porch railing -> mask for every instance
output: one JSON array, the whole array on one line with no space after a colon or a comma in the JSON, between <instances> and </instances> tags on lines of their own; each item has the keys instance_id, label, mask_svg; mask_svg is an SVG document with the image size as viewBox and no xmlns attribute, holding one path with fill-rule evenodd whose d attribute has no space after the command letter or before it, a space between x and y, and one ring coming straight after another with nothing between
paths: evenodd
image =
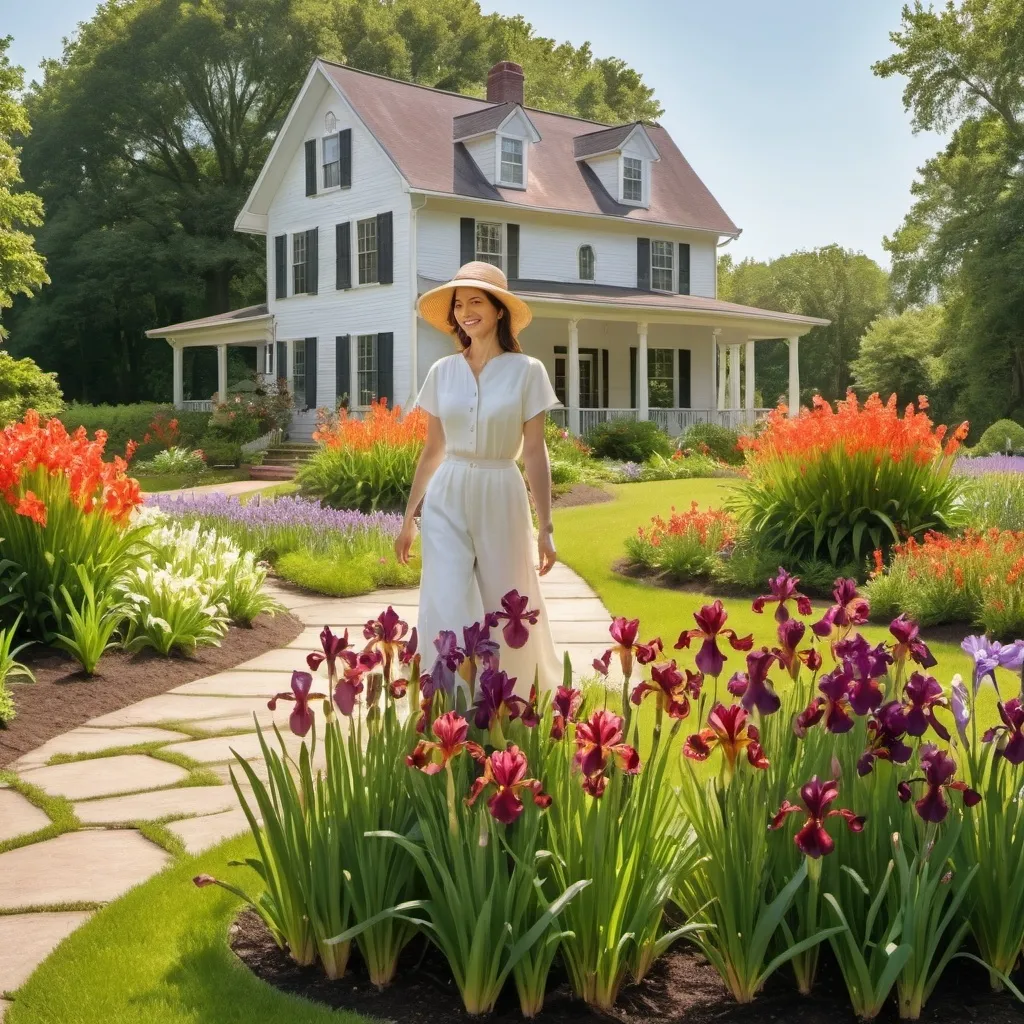
<instances>
[{"instance_id":1,"label":"porch railing","mask_svg":"<svg viewBox=\"0 0 1024 1024\"><path fill-rule=\"evenodd\" d=\"M213 402L210 400L184 400L181 407L183 411L200 413L213 411Z\"/></svg>"},{"instance_id":2,"label":"porch railing","mask_svg":"<svg viewBox=\"0 0 1024 1024\"><path fill-rule=\"evenodd\" d=\"M751 426L771 410L760 408L751 410L741 409L668 409L658 408L649 410L648 418L671 436L677 436L697 423L713 423L737 429ZM634 408L580 408L580 433L585 435L598 424L616 419L637 420L639 411ZM553 409L550 414L552 420L563 428L568 426L568 409Z\"/></svg>"}]
</instances>

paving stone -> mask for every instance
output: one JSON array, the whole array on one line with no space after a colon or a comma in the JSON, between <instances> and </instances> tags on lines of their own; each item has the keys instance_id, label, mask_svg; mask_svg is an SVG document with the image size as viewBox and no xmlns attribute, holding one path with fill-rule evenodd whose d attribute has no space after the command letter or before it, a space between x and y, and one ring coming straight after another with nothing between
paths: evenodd
<instances>
[{"instance_id":1,"label":"paving stone","mask_svg":"<svg viewBox=\"0 0 1024 1024\"><path fill-rule=\"evenodd\" d=\"M110 748L163 741L170 742L183 738L183 734L161 729L137 727L115 730L80 727L56 737L19 758L15 765L16 769L23 766L44 764L55 754L71 754L92 753Z\"/></svg>"},{"instance_id":2,"label":"paving stone","mask_svg":"<svg viewBox=\"0 0 1024 1024\"><path fill-rule=\"evenodd\" d=\"M114 712L90 720L89 725L103 727L116 727L132 725L150 724L163 721L189 721L246 714L261 707L265 708L267 702L255 699L207 696L166 693L143 700Z\"/></svg>"},{"instance_id":3,"label":"paving stone","mask_svg":"<svg viewBox=\"0 0 1024 1024\"><path fill-rule=\"evenodd\" d=\"M37 831L50 825L50 818L42 811L15 790L2 790L0 794L0 843L11 839ZM0 983L0 991L4 991L4 986ZM2 955L2 945L0 945L0 955Z\"/></svg>"},{"instance_id":4,"label":"paving stone","mask_svg":"<svg viewBox=\"0 0 1024 1024\"><path fill-rule=\"evenodd\" d=\"M235 668L239 671L256 671L268 674L274 672L287 673L289 677L291 672L296 670L303 671L308 671L303 651L288 647L270 651L242 663Z\"/></svg>"},{"instance_id":5,"label":"paving stone","mask_svg":"<svg viewBox=\"0 0 1024 1024\"><path fill-rule=\"evenodd\" d=\"M546 600L557 598L572 598L591 599L595 597L594 592L587 583L580 579L567 579L569 578L550 580L544 577L541 581L541 591Z\"/></svg>"},{"instance_id":6,"label":"paving stone","mask_svg":"<svg viewBox=\"0 0 1024 1024\"><path fill-rule=\"evenodd\" d=\"M553 598L545 601L546 607L549 619L552 623L559 621L598 621L606 623L610 622L611 617L600 600L596 597L584 599Z\"/></svg>"},{"instance_id":7,"label":"paving stone","mask_svg":"<svg viewBox=\"0 0 1024 1024\"><path fill-rule=\"evenodd\" d=\"M229 737L216 737L190 741L173 745L169 749L187 756L203 764L229 763L237 761L232 750L246 760L260 759L262 755L258 736L255 732L242 735ZM290 732L287 723L291 704L278 710L278 724L289 751L294 752L300 748L301 740ZM272 732L264 735L272 750L281 750Z\"/></svg>"},{"instance_id":8,"label":"paving stone","mask_svg":"<svg viewBox=\"0 0 1024 1024\"><path fill-rule=\"evenodd\" d=\"M130 888L163 869L171 861L168 854L134 830L86 830L66 834L41 843L0 854L0 910L75 902L108 902L120 896Z\"/></svg>"},{"instance_id":9,"label":"paving stone","mask_svg":"<svg viewBox=\"0 0 1024 1024\"><path fill-rule=\"evenodd\" d=\"M167 816L180 814L201 815L218 813L237 806L237 796L230 786L214 786L186 787L87 801L76 802L74 808L79 820L88 825L110 824L139 820L156 820Z\"/></svg>"},{"instance_id":10,"label":"paving stone","mask_svg":"<svg viewBox=\"0 0 1024 1024\"><path fill-rule=\"evenodd\" d=\"M167 826L169 830L181 838L189 854L197 854L229 838L249 831L250 827L248 820L240 807L225 812L171 823Z\"/></svg>"},{"instance_id":11,"label":"paving stone","mask_svg":"<svg viewBox=\"0 0 1024 1024\"><path fill-rule=\"evenodd\" d=\"M232 730L246 732L255 732L253 712L234 716L197 720L191 723L194 728L202 732L211 734L227 730ZM255 712L255 717L261 728L267 728L274 721L274 713L268 710L265 700L261 709Z\"/></svg>"},{"instance_id":12,"label":"paving stone","mask_svg":"<svg viewBox=\"0 0 1024 1024\"><path fill-rule=\"evenodd\" d=\"M143 755L120 755L112 757L36 768L22 773L22 778L53 796L63 796L74 800L111 795L142 789L150 789L182 782L189 774L181 767Z\"/></svg>"},{"instance_id":13,"label":"paving stone","mask_svg":"<svg viewBox=\"0 0 1024 1024\"><path fill-rule=\"evenodd\" d=\"M339 600L330 602L323 602L298 608L293 612L305 625L322 627L325 623L346 622L363 624L368 620L376 617L386 606L365 603L363 598L359 604ZM394 608L405 621L414 622L416 617L418 604L413 604L400 606L396 604Z\"/></svg>"},{"instance_id":14,"label":"paving stone","mask_svg":"<svg viewBox=\"0 0 1024 1024\"><path fill-rule=\"evenodd\" d=\"M33 971L53 950L64 939L90 918L92 912L50 912L0 916L0 991L13 991L26 982Z\"/></svg>"},{"instance_id":15,"label":"paving stone","mask_svg":"<svg viewBox=\"0 0 1024 1024\"><path fill-rule=\"evenodd\" d=\"M551 623L553 637L556 644L576 644L580 643L598 645L604 644L604 649L613 645L609 632L610 621L585 621L559 621Z\"/></svg>"},{"instance_id":16,"label":"paving stone","mask_svg":"<svg viewBox=\"0 0 1024 1024\"><path fill-rule=\"evenodd\" d=\"M169 692L177 694L208 695L262 698L267 699L279 690L289 689L290 671L271 672L256 670L232 670L185 684ZM251 717L247 724L251 725Z\"/></svg>"}]
</instances>

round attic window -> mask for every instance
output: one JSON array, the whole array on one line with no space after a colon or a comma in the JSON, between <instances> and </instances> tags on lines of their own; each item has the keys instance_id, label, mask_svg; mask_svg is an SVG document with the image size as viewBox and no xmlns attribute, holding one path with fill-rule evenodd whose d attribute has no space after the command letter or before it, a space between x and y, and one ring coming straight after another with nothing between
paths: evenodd
<instances>
[{"instance_id":1,"label":"round attic window","mask_svg":"<svg viewBox=\"0 0 1024 1024\"><path fill-rule=\"evenodd\" d=\"M334 133L337 128L337 120L335 114L329 111L325 116L325 129L328 134Z\"/></svg>"}]
</instances>

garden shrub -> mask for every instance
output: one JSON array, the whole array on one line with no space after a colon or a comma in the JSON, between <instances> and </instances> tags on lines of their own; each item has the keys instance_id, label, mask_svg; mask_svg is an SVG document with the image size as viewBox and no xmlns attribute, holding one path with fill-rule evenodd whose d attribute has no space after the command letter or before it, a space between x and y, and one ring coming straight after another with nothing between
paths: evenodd
<instances>
[{"instance_id":1,"label":"garden shrub","mask_svg":"<svg viewBox=\"0 0 1024 1024\"><path fill-rule=\"evenodd\" d=\"M333 557L313 554L303 550L296 550L283 555L278 559L275 568L279 576L305 589L336 597L348 597L369 593L376 589L414 587L418 585L420 576L420 564L418 559L412 559L408 565L401 565L393 558L381 558L367 552L355 558L348 557L340 547Z\"/></svg>"},{"instance_id":2,"label":"garden shrub","mask_svg":"<svg viewBox=\"0 0 1024 1024\"><path fill-rule=\"evenodd\" d=\"M171 405L154 403L141 403L126 405L89 405L72 403L61 418L70 432L82 425L92 437L98 429L106 432L108 452L125 453L130 440L137 443L135 457L140 460L150 459L160 451L175 445L195 449L206 430L210 419L210 413L176 411Z\"/></svg>"},{"instance_id":3,"label":"garden shrub","mask_svg":"<svg viewBox=\"0 0 1024 1024\"><path fill-rule=\"evenodd\" d=\"M748 536L768 548L785 551L791 559L821 559L835 566L868 558L870 552L933 529L948 529L962 521L959 502L964 480L951 472L956 452L968 426L964 424L947 440L945 427L934 428L924 411L909 406L901 418L893 399L884 404L873 394L861 407L852 393L834 409L819 397L812 408L790 419L783 410L773 410L760 436L743 438L749 475L731 504Z\"/></svg>"},{"instance_id":4,"label":"garden shrub","mask_svg":"<svg viewBox=\"0 0 1024 1024\"><path fill-rule=\"evenodd\" d=\"M1018 460L1018 465L1010 472L992 471L970 476L965 484L963 503L963 520L973 528L979 530L995 527L1004 530L1024 530L1024 458L1009 457ZM999 469L999 464L1007 461L1007 456L989 456L974 460L960 460L957 464L958 471L965 462L974 463L991 463L993 469Z\"/></svg>"},{"instance_id":5,"label":"garden shrub","mask_svg":"<svg viewBox=\"0 0 1024 1024\"><path fill-rule=\"evenodd\" d=\"M206 471L207 467L204 453L200 450L191 450L177 445L157 454L149 462L137 462L132 465L132 472L138 475L178 475L187 477L200 475Z\"/></svg>"},{"instance_id":6,"label":"garden shrub","mask_svg":"<svg viewBox=\"0 0 1024 1024\"><path fill-rule=\"evenodd\" d=\"M592 449L595 456L627 462L645 463L655 453L667 458L675 448L666 434L652 421L638 421L623 419L611 419L596 425L586 438L586 442Z\"/></svg>"},{"instance_id":7,"label":"garden shrub","mask_svg":"<svg viewBox=\"0 0 1024 1024\"><path fill-rule=\"evenodd\" d=\"M22 419L29 409L35 409L43 419L57 415L64 409L63 396L57 381L57 374L42 371L31 358L15 359L8 351L0 350L0 427L14 421Z\"/></svg>"},{"instance_id":8,"label":"garden shrub","mask_svg":"<svg viewBox=\"0 0 1024 1024\"><path fill-rule=\"evenodd\" d=\"M664 575L676 582L711 577L723 551L734 543L738 524L729 513L719 509L701 510L695 501L687 512L676 512L674 508L667 521L661 515L652 517L650 526L639 526L636 536L626 539L626 553L634 564Z\"/></svg>"},{"instance_id":9,"label":"garden shrub","mask_svg":"<svg viewBox=\"0 0 1024 1024\"><path fill-rule=\"evenodd\" d=\"M226 439L217 434L208 433L202 438L200 450L205 458L205 462L208 467L236 467L240 464L243 454L241 446L238 442Z\"/></svg>"},{"instance_id":10,"label":"garden shrub","mask_svg":"<svg viewBox=\"0 0 1024 1024\"><path fill-rule=\"evenodd\" d=\"M578 463L585 463L592 460L593 452L589 445L581 438L572 434L565 428L558 425L552 420L548 418L545 422L545 440L548 450L550 459L554 461Z\"/></svg>"},{"instance_id":11,"label":"garden shrub","mask_svg":"<svg viewBox=\"0 0 1024 1024\"><path fill-rule=\"evenodd\" d=\"M642 467L639 479L645 481L704 478L722 475L730 475L725 466L712 456L696 452L691 449L676 449L668 459L656 453Z\"/></svg>"},{"instance_id":12,"label":"garden shrub","mask_svg":"<svg viewBox=\"0 0 1024 1024\"><path fill-rule=\"evenodd\" d=\"M689 427L679 439L677 447L690 448L704 454L709 454L719 461L732 465L742 465L744 458L743 452L739 446L740 432L730 427L713 423L697 423Z\"/></svg>"},{"instance_id":13,"label":"garden shrub","mask_svg":"<svg viewBox=\"0 0 1024 1024\"><path fill-rule=\"evenodd\" d=\"M17 660L17 656L28 644L13 646L19 622L20 616L6 629L0 627L0 728L4 728L15 716L16 710L13 696L9 685L16 682L35 682L34 676L29 668Z\"/></svg>"},{"instance_id":14,"label":"garden shrub","mask_svg":"<svg viewBox=\"0 0 1024 1024\"><path fill-rule=\"evenodd\" d=\"M336 415L327 414L322 417L314 436L319 448L300 469L297 478L303 494L317 498L333 508L364 511L392 511L402 509L408 497L417 463L426 438L426 415L417 408L404 415L399 407L388 410L386 400L382 399L368 410L365 419L356 419L343 409Z\"/></svg>"},{"instance_id":15,"label":"garden shrub","mask_svg":"<svg viewBox=\"0 0 1024 1024\"><path fill-rule=\"evenodd\" d=\"M1001 419L992 424L983 432L978 442L971 450L972 455L981 456L1004 453L1007 449L1007 441L1012 452L1024 452L1024 427L1011 419Z\"/></svg>"}]
</instances>

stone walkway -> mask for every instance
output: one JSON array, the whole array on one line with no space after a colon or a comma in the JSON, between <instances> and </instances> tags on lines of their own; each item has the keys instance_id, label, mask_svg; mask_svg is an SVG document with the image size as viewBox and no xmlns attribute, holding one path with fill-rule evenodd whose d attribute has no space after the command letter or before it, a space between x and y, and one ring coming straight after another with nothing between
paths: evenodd
<instances>
[{"instance_id":1,"label":"stone walkway","mask_svg":"<svg viewBox=\"0 0 1024 1024\"><path fill-rule=\"evenodd\" d=\"M0 853L0 1021L7 1005L3 997L14 992L52 949L100 907L170 864L173 855L138 831L139 822L162 822L190 853L197 853L248 829L228 776L232 748L245 758L258 762L259 749L252 714L265 726L275 719L266 706L269 695L287 689L291 670L305 667L305 654L319 647L318 634L325 624L361 635L362 625L390 603L408 622L415 622L418 590L381 591L353 599L334 599L273 585L270 590L306 627L288 648L271 651L227 671L195 681L92 720L26 754L11 766L19 778L51 796L71 800L79 829ZM608 647L609 613L587 584L566 566L557 565L542 583L558 652L568 651L578 674L592 674L592 661ZM33 835L51 824L47 815L13 788L0 783L0 843ZM156 743L210 770L222 781L220 785L184 786L190 771L145 753L124 753L61 764L49 764L54 755L95 755L111 749ZM282 703L275 715L286 726L290 705Z\"/></svg>"}]
</instances>

